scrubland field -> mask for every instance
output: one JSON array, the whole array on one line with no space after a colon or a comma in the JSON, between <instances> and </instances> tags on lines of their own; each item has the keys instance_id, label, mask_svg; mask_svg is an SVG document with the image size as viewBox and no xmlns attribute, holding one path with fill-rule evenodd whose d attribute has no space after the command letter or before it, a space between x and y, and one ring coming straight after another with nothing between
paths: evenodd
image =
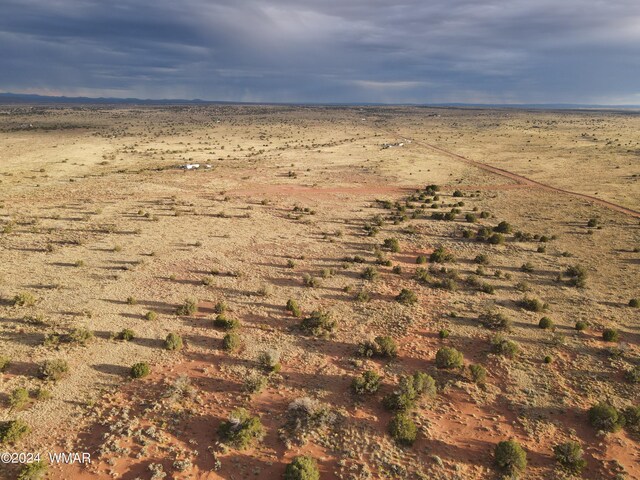
<instances>
[{"instance_id":1,"label":"scrubland field","mask_svg":"<svg viewBox=\"0 0 640 480\"><path fill-rule=\"evenodd\" d=\"M496 479L508 476L530 479L640 479L640 115L636 112L483 110L479 109L204 106L164 107L0 107L0 451L42 453L42 463L0 465L0 478L99 479L315 479L314 462L322 479ZM91 465L50 464L47 452L90 452ZM200 163L200 169L178 169L188 163Z\"/></svg>"}]
</instances>

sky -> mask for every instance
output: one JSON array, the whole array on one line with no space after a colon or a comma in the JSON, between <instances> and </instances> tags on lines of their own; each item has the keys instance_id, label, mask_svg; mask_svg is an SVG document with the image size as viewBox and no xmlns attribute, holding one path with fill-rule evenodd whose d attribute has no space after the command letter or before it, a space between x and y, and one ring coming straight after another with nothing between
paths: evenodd
<instances>
[{"instance_id":1,"label":"sky","mask_svg":"<svg viewBox=\"0 0 640 480\"><path fill-rule=\"evenodd\" d=\"M640 104L640 0L188 0L0 0L0 91L49 95L200 99L249 102L514 103Z\"/></svg>"}]
</instances>

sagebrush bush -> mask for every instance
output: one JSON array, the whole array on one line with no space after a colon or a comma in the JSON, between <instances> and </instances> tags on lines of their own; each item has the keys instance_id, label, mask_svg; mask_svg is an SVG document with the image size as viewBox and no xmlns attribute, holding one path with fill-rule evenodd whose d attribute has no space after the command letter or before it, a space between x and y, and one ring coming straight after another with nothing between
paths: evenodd
<instances>
[{"instance_id":1,"label":"sagebrush bush","mask_svg":"<svg viewBox=\"0 0 640 480\"><path fill-rule=\"evenodd\" d=\"M66 361L62 359L45 360L39 367L38 374L39 377L45 380L50 380L55 381L59 380L65 376L69 369L69 367Z\"/></svg>"},{"instance_id":2,"label":"sagebrush bush","mask_svg":"<svg viewBox=\"0 0 640 480\"><path fill-rule=\"evenodd\" d=\"M375 280L378 276L378 271L374 268L376 267L369 266L365 268L361 274L361 278L365 279L366 280L371 281Z\"/></svg>"},{"instance_id":3,"label":"sagebrush bush","mask_svg":"<svg viewBox=\"0 0 640 480\"><path fill-rule=\"evenodd\" d=\"M158 314L156 312L152 311L149 311L145 313L144 318L149 321L154 321L158 318Z\"/></svg>"},{"instance_id":4,"label":"sagebrush bush","mask_svg":"<svg viewBox=\"0 0 640 480\"><path fill-rule=\"evenodd\" d=\"M286 304L285 309L290 312L291 312L294 317L299 317L303 314L296 300L292 299L289 299Z\"/></svg>"},{"instance_id":5,"label":"sagebrush bush","mask_svg":"<svg viewBox=\"0 0 640 480\"><path fill-rule=\"evenodd\" d=\"M579 475L585 467L587 463L583 457L583 450L579 443L574 441L568 441L563 443L555 445L553 448L555 458L562 468L575 475Z\"/></svg>"},{"instance_id":6,"label":"sagebrush bush","mask_svg":"<svg viewBox=\"0 0 640 480\"><path fill-rule=\"evenodd\" d=\"M609 342L618 342L620 338L620 334L619 334L618 330L611 328L607 328L603 330L602 335L603 340Z\"/></svg>"},{"instance_id":7,"label":"sagebrush bush","mask_svg":"<svg viewBox=\"0 0 640 480\"><path fill-rule=\"evenodd\" d=\"M450 332L446 329L441 329L438 334L439 338L443 340L449 337L450 336Z\"/></svg>"},{"instance_id":8,"label":"sagebrush bush","mask_svg":"<svg viewBox=\"0 0 640 480\"><path fill-rule=\"evenodd\" d=\"M628 306L634 308L639 308L640 306L640 299L636 298L629 299Z\"/></svg>"},{"instance_id":9,"label":"sagebrush bush","mask_svg":"<svg viewBox=\"0 0 640 480\"><path fill-rule=\"evenodd\" d=\"M640 383L640 366L635 366L629 370L625 372L625 379L630 383L631 383L635 384Z\"/></svg>"},{"instance_id":10,"label":"sagebrush bush","mask_svg":"<svg viewBox=\"0 0 640 480\"><path fill-rule=\"evenodd\" d=\"M540 312L544 311L548 308L547 304L536 298L528 297L524 296L519 302L520 307L528 311L535 312Z\"/></svg>"},{"instance_id":11,"label":"sagebrush bush","mask_svg":"<svg viewBox=\"0 0 640 480\"><path fill-rule=\"evenodd\" d=\"M9 404L12 410L19 410L23 408L28 402L29 398L29 391L25 388L15 388L11 393L9 397Z\"/></svg>"},{"instance_id":12,"label":"sagebrush bush","mask_svg":"<svg viewBox=\"0 0 640 480\"><path fill-rule=\"evenodd\" d=\"M11 362L10 358L3 355L0 355L0 372L4 372Z\"/></svg>"},{"instance_id":13,"label":"sagebrush bush","mask_svg":"<svg viewBox=\"0 0 640 480\"><path fill-rule=\"evenodd\" d=\"M222 442L230 446L241 450L247 448L264 437L265 433L264 428L260 420L257 416L252 416L243 408L237 408L230 413L228 420L222 422L219 427L218 432Z\"/></svg>"},{"instance_id":14,"label":"sagebrush bush","mask_svg":"<svg viewBox=\"0 0 640 480\"><path fill-rule=\"evenodd\" d=\"M315 459L309 456L297 456L293 458L292 462L287 465L284 476L285 480L320 480L320 473Z\"/></svg>"},{"instance_id":15,"label":"sagebrush bush","mask_svg":"<svg viewBox=\"0 0 640 480\"><path fill-rule=\"evenodd\" d=\"M626 407L623 412L625 429L631 433L636 436L640 435L640 405Z\"/></svg>"},{"instance_id":16,"label":"sagebrush bush","mask_svg":"<svg viewBox=\"0 0 640 480\"><path fill-rule=\"evenodd\" d=\"M473 381L478 384L482 384L485 383L487 374L486 368L483 366L478 364L474 364L469 366L470 375Z\"/></svg>"},{"instance_id":17,"label":"sagebrush bush","mask_svg":"<svg viewBox=\"0 0 640 480\"><path fill-rule=\"evenodd\" d=\"M404 305L409 306L415 304L418 300L417 295L413 291L409 289L403 288L400 293L396 297L396 301Z\"/></svg>"},{"instance_id":18,"label":"sagebrush bush","mask_svg":"<svg viewBox=\"0 0 640 480\"><path fill-rule=\"evenodd\" d=\"M406 446L411 446L415 441L417 437L417 426L409 414L404 412L402 412L395 415L392 419L389 425L389 432L391 436L398 444Z\"/></svg>"},{"instance_id":19,"label":"sagebrush bush","mask_svg":"<svg viewBox=\"0 0 640 480\"><path fill-rule=\"evenodd\" d=\"M510 439L509 441L502 441L498 443L495 449L495 462L499 469L512 476L516 476L524 472L527 466L527 458L526 453L519 443Z\"/></svg>"},{"instance_id":20,"label":"sagebrush bush","mask_svg":"<svg viewBox=\"0 0 640 480\"><path fill-rule=\"evenodd\" d=\"M259 393L265 388L268 382L268 378L259 372L253 371L245 377L243 381L243 390L248 393L252 394Z\"/></svg>"},{"instance_id":21,"label":"sagebrush bush","mask_svg":"<svg viewBox=\"0 0 640 480\"><path fill-rule=\"evenodd\" d=\"M129 329L124 329L116 335L116 339L124 341L129 341L135 338L135 333L133 330Z\"/></svg>"},{"instance_id":22,"label":"sagebrush bush","mask_svg":"<svg viewBox=\"0 0 640 480\"><path fill-rule=\"evenodd\" d=\"M310 288L315 288L320 286L321 282L319 278L314 277L307 273L304 273L302 281L303 281L303 285Z\"/></svg>"},{"instance_id":23,"label":"sagebrush bush","mask_svg":"<svg viewBox=\"0 0 640 480\"><path fill-rule=\"evenodd\" d=\"M150 368L148 363L144 362L140 362L135 364L131 367L130 374L132 378L141 378L147 376L150 372Z\"/></svg>"},{"instance_id":24,"label":"sagebrush bush","mask_svg":"<svg viewBox=\"0 0 640 480\"><path fill-rule=\"evenodd\" d=\"M329 312L322 310L316 310L311 313L309 317L304 318L301 323L301 329L306 333L316 336L324 336L330 334L335 328L337 324L336 320L332 318Z\"/></svg>"},{"instance_id":25,"label":"sagebrush bush","mask_svg":"<svg viewBox=\"0 0 640 480\"><path fill-rule=\"evenodd\" d=\"M379 388L381 380L380 375L375 372L371 370L367 370L359 377L354 378L352 382L351 387L354 393L360 395L369 394L373 394L377 392Z\"/></svg>"},{"instance_id":26,"label":"sagebrush bush","mask_svg":"<svg viewBox=\"0 0 640 480\"><path fill-rule=\"evenodd\" d=\"M233 331L226 334L223 338L222 345L224 350L231 352L236 351L240 348L241 344L241 340L239 335Z\"/></svg>"},{"instance_id":27,"label":"sagebrush bush","mask_svg":"<svg viewBox=\"0 0 640 480\"><path fill-rule=\"evenodd\" d=\"M573 286L581 288L586 285L587 273L586 269L580 265L574 265L569 267L565 270L564 274L569 277L569 284Z\"/></svg>"},{"instance_id":28,"label":"sagebrush bush","mask_svg":"<svg viewBox=\"0 0 640 480\"><path fill-rule=\"evenodd\" d=\"M392 252L396 253L400 251L400 247L399 242L396 238L388 238L384 240L382 247Z\"/></svg>"},{"instance_id":29,"label":"sagebrush bush","mask_svg":"<svg viewBox=\"0 0 640 480\"><path fill-rule=\"evenodd\" d=\"M279 350L273 349L268 349L261 352L258 356L258 362L265 370L276 373L279 372L281 367L280 360L281 355Z\"/></svg>"},{"instance_id":30,"label":"sagebrush bush","mask_svg":"<svg viewBox=\"0 0 640 480\"><path fill-rule=\"evenodd\" d=\"M438 368L449 369L459 368L463 366L463 354L454 348L450 347L443 347L437 351L436 356L436 365Z\"/></svg>"},{"instance_id":31,"label":"sagebrush bush","mask_svg":"<svg viewBox=\"0 0 640 480\"><path fill-rule=\"evenodd\" d=\"M218 314L222 314L226 312L228 308L227 303L223 300L219 300L214 306L214 313Z\"/></svg>"},{"instance_id":32,"label":"sagebrush bush","mask_svg":"<svg viewBox=\"0 0 640 480\"><path fill-rule=\"evenodd\" d=\"M183 345L183 341L181 336L175 333L170 332L165 339L165 349L172 351L177 351L182 349Z\"/></svg>"},{"instance_id":33,"label":"sagebrush bush","mask_svg":"<svg viewBox=\"0 0 640 480\"><path fill-rule=\"evenodd\" d=\"M594 428L607 432L615 432L619 430L624 423L624 418L614 406L606 402L599 402L591 407L588 412L589 421Z\"/></svg>"},{"instance_id":34,"label":"sagebrush bush","mask_svg":"<svg viewBox=\"0 0 640 480\"><path fill-rule=\"evenodd\" d=\"M495 335L491 340L491 349L493 353L511 358L515 357L519 352L519 348L518 344L512 341L507 339L501 335Z\"/></svg>"},{"instance_id":35,"label":"sagebrush bush","mask_svg":"<svg viewBox=\"0 0 640 480\"><path fill-rule=\"evenodd\" d=\"M29 307L35 305L36 299L34 295L29 292L22 292L15 295L12 301L13 306Z\"/></svg>"},{"instance_id":36,"label":"sagebrush bush","mask_svg":"<svg viewBox=\"0 0 640 480\"><path fill-rule=\"evenodd\" d=\"M582 331L586 329L587 327L587 323L584 321L577 321L575 324L575 329L578 331Z\"/></svg>"},{"instance_id":37,"label":"sagebrush bush","mask_svg":"<svg viewBox=\"0 0 640 480\"><path fill-rule=\"evenodd\" d=\"M23 421L19 419L0 422L0 444L12 444L17 442L30 432L30 427Z\"/></svg>"},{"instance_id":38,"label":"sagebrush bush","mask_svg":"<svg viewBox=\"0 0 640 480\"><path fill-rule=\"evenodd\" d=\"M25 464L20 471L17 477L17 480L40 480L44 478L46 474L47 470L47 464L43 461L34 461L34 462Z\"/></svg>"},{"instance_id":39,"label":"sagebrush bush","mask_svg":"<svg viewBox=\"0 0 640 480\"><path fill-rule=\"evenodd\" d=\"M182 305L178 306L176 310L176 314L180 316L187 316L194 315L198 310L198 303L197 299L193 298L187 298Z\"/></svg>"}]
</instances>

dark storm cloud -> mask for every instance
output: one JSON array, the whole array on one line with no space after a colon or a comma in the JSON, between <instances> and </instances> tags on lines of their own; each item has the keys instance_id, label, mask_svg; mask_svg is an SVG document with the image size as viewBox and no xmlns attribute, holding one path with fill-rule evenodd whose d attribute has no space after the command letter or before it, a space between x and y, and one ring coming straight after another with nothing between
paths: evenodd
<instances>
[{"instance_id":1,"label":"dark storm cloud","mask_svg":"<svg viewBox=\"0 0 640 480\"><path fill-rule=\"evenodd\" d=\"M431 0L427 1L333 0L173 0L0 0L0 90L75 95L97 95L261 101L504 102L571 102L640 103L640 3L636 0Z\"/></svg>"}]
</instances>

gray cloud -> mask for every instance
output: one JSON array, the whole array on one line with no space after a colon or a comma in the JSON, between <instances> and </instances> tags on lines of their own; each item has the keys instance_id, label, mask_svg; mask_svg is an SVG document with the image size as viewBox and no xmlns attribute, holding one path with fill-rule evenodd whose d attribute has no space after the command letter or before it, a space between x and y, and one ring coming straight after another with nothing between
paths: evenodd
<instances>
[{"instance_id":1,"label":"gray cloud","mask_svg":"<svg viewBox=\"0 0 640 480\"><path fill-rule=\"evenodd\" d=\"M99 0L1 0L0 15L0 90L73 95L108 95L156 98L169 97L259 101L516 102L640 103L640 3L636 0L410 0L392 2L379 0L125 0L106 2Z\"/></svg>"}]
</instances>

